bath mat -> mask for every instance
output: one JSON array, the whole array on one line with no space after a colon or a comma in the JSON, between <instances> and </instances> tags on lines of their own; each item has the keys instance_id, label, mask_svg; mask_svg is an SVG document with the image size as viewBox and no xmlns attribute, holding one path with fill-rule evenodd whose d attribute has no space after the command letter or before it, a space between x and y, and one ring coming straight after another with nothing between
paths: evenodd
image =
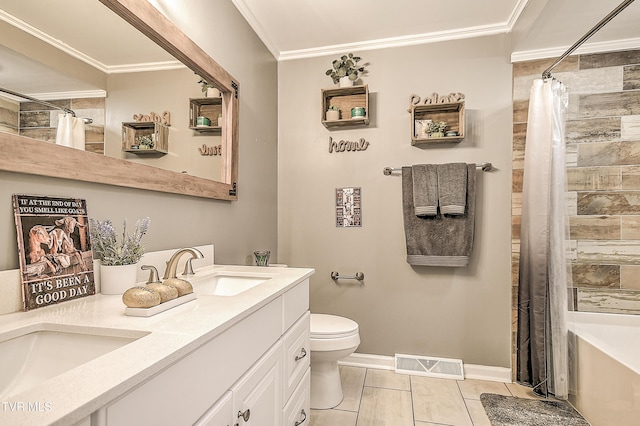
<instances>
[{"instance_id":1,"label":"bath mat","mask_svg":"<svg viewBox=\"0 0 640 426\"><path fill-rule=\"evenodd\" d=\"M530 399L520 398L488 393L482 393L480 399L492 426L589 426L589 423L568 403L561 401L557 401Z\"/></svg>"}]
</instances>

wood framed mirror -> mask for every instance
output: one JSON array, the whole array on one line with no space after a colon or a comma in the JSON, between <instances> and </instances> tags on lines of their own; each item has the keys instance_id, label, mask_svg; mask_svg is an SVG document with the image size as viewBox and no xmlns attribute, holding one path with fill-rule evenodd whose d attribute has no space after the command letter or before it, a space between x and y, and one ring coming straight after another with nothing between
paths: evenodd
<instances>
[{"instance_id":1,"label":"wood framed mirror","mask_svg":"<svg viewBox=\"0 0 640 426\"><path fill-rule=\"evenodd\" d=\"M222 97L222 115L224 122L221 128L221 139L225 147L223 154L223 167L220 180L212 180L134 162L61 146L14 134L0 133L0 170L69 179L148 190L223 200L236 200L238 176L239 83L223 68L170 21L148 2L132 0L98 0L104 5L185 65L196 74L219 89ZM190 102L187 95L184 102Z\"/></svg>"}]
</instances>

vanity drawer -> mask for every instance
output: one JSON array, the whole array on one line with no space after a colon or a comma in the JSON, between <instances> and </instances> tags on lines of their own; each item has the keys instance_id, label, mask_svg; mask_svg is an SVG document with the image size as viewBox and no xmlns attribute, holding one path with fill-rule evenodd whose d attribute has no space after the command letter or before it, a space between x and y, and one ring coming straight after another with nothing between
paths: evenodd
<instances>
[{"instance_id":1,"label":"vanity drawer","mask_svg":"<svg viewBox=\"0 0 640 426\"><path fill-rule=\"evenodd\" d=\"M284 346L283 379L284 387L283 401L287 401L302 378L310 364L310 314L308 310L283 337Z\"/></svg>"},{"instance_id":2,"label":"vanity drawer","mask_svg":"<svg viewBox=\"0 0 640 426\"><path fill-rule=\"evenodd\" d=\"M283 294L283 326L282 333L284 334L305 312L309 310L309 279L307 278Z\"/></svg>"},{"instance_id":3,"label":"vanity drawer","mask_svg":"<svg viewBox=\"0 0 640 426\"><path fill-rule=\"evenodd\" d=\"M290 399L283 409L283 426L310 426L310 368L307 368L301 381Z\"/></svg>"}]
</instances>

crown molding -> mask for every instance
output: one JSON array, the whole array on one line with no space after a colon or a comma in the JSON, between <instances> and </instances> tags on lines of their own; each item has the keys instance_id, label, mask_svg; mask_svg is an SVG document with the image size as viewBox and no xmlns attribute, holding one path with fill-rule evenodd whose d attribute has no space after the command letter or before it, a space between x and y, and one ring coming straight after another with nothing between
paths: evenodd
<instances>
[{"instance_id":1,"label":"crown molding","mask_svg":"<svg viewBox=\"0 0 640 426\"><path fill-rule=\"evenodd\" d=\"M588 54L609 52L640 49L640 38L627 39L602 42L586 43L577 49L573 54ZM558 57L564 53L570 46L558 47L544 49L539 49L524 51L513 52L511 55L511 62L514 63L532 60L553 58Z\"/></svg>"},{"instance_id":2,"label":"crown molding","mask_svg":"<svg viewBox=\"0 0 640 426\"><path fill-rule=\"evenodd\" d=\"M324 56L335 54L340 54L347 50L361 51L400 47L423 44L486 36L510 32L510 27L505 23L500 24L472 27L455 30L444 31L420 34L386 38L361 42L332 45L308 49L285 51L282 52L276 57L278 61L282 61Z\"/></svg>"},{"instance_id":3,"label":"crown molding","mask_svg":"<svg viewBox=\"0 0 640 426\"><path fill-rule=\"evenodd\" d=\"M99 70L106 73L107 71L107 66L91 57L67 45L25 22L14 16L9 14L2 10L0 10L0 20L4 21L13 26L62 51L71 56L82 61Z\"/></svg>"},{"instance_id":4,"label":"crown molding","mask_svg":"<svg viewBox=\"0 0 640 426\"><path fill-rule=\"evenodd\" d=\"M131 73L135 72L158 71L186 68L186 66L182 62L175 60L177 61L168 61L147 63L135 64L120 65L112 66L108 66L106 71L108 74Z\"/></svg>"},{"instance_id":5,"label":"crown molding","mask_svg":"<svg viewBox=\"0 0 640 426\"><path fill-rule=\"evenodd\" d=\"M264 28L259 22L243 0L231 0L233 4L250 26L259 38L275 58L278 59L280 52Z\"/></svg>"},{"instance_id":6,"label":"crown molding","mask_svg":"<svg viewBox=\"0 0 640 426\"><path fill-rule=\"evenodd\" d=\"M9 24L75 58L86 63L104 73L109 74L151 71L158 71L183 68L186 66L179 61L169 61L146 63L109 66L75 49L55 38L12 15L0 9L0 20Z\"/></svg>"},{"instance_id":7,"label":"crown molding","mask_svg":"<svg viewBox=\"0 0 640 426\"><path fill-rule=\"evenodd\" d=\"M379 39L362 42L339 44L306 49L284 51L280 51L243 0L232 0L232 2L277 61L283 61L331 55L344 53L345 50L353 50L362 51L407 46L485 36L510 32L525 8L529 0L519 0L506 22L488 25L464 28L455 30L427 33Z\"/></svg>"},{"instance_id":8,"label":"crown molding","mask_svg":"<svg viewBox=\"0 0 640 426\"><path fill-rule=\"evenodd\" d=\"M31 93L27 95L40 100L51 101L49 100L68 99L93 98L103 98L107 97L107 92L104 90L86 90L82 91L53 92L37 93ZM24 98L20 101L24 102Z\"/></svg>"}]
</instances>

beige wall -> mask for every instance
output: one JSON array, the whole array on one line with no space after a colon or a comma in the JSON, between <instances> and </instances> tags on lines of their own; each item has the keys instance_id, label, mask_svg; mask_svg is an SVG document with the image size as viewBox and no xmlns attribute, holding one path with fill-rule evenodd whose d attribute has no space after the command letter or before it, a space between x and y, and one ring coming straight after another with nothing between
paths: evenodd
<instances>
[{"instance_id":1,"label":"beige wall","mask_svg":"<svg viewBox=\"0 0 640 426\"><path fill-rule=\"evenodd\" d=\"M510 367L510 214L512 111L511 100L511 66L509 62L509 37L503 35L419 46L359 52L370 71L363 81L369 85L371 123L369 127L329 131L320 124L321 88L332 87L332 82L324 73L336 56L279 62L278 235L279 261L294 266L307 266L317 268L311 280L311 309L315 312L343 315L359 322L362 342L357 352L390 356L399 353L461 358L465 363ZM470 265L465 268L412 267L407 264L401 207L401 176L383 176L382 168L424 163L461 162L492 162L498 169L490 173L478 172L477 213L474 249ZM425 97L434 92L445 94L459 91L466 95L467 135L461 143L447 146L415 147L410 145L409 96L414 93ZM362 228L336 228L334 204L335 187L362 187ZM366 151L329 153L329 138L350 140L366 139L370 144ZM366 276L363 284L347 281L333 282L329 276L333 269L347 276L361 270Z\"/></svg>"},{"instance_id":2,"label":"beige wall","mask_svg":"<svg viewBox=\"0 0 640 426\"><path fill-rule=\"evenodd\" d=\"M206 51L240 81L240 125L239 202L226 202L131 189L16 173L0 172L0 270L18 268L16 234L10 196L14 193L22 193L83 198L87 200L89 216L99 218L110 218L117 224L125 218L132 220L149 215L152 220L149 236L145 238L147 250L158 250L180 246L212 243L216 244L216 262L244 264L255 249L271 249L276 256L277 114L277 70L276 61L234 7L230 0L217 2L213 12L204 14L201 10L212 10L209 2L201 0L201 4L181 11L186 15L174 20ZM184 93L185 104L193 93ZM215 15L215 26L210 17Z\"/></svg>"}]
</instances>

